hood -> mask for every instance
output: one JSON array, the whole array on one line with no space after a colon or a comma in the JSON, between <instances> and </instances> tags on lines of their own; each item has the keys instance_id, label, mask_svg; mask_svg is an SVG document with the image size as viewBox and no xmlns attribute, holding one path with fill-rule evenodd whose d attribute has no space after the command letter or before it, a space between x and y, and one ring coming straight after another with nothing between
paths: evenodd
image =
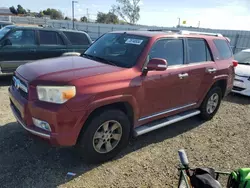
<instances>
[{"instance_id":1,"label":"hood","mask_svg":"<svg viewBox=\"0 0 250 188\"><path fill-rule=\"evenodd\" d=\"M250 76L250 65L246 65L238 64L235 69L235 73L240 76Z\"/></svg>"},{"instance_id":2,"label":"hood","mask_svg":"<svg viewBox=\"0 0 250 188\"><path fill-rule=\"evenodd\" d=\"M64 57L45 59L36 61L19 66L16 72L25 79L30 82L36 80L58 81L65 82L84 77L88 77L103 74L119 71L124 68L117 67L87 59L82 57L74 56L67 56L69 57Z\"/></svg>"}]
</instances>

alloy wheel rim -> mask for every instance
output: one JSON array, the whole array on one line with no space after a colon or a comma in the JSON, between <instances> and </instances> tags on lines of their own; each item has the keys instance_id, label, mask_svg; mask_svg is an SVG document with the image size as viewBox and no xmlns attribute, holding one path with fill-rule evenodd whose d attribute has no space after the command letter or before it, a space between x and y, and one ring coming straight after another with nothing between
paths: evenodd
<instances>
[{"instance_id":1,"label":"alloy wheel rim","mask_svg":"<svg viewBox=\"0 0 250 188\"><path fill-rule=\"evenodd\" d=\"M122 127L120 123L114 120L110 120L105 122L101 125L99 127L96 131L93 138L93 146L95 150L99 153L107 153L111 151L117 146L121 139L122 135Z\"/></svg>"},{"instance_id":2,"label":"alloy wheel rim","mask_svg":"<svg viewBox=\"0 0 250 188\"><path fill-rule=\"evenodd\" d=\"M206 109L208 114L212 114L215 110L218 105L219 101L219 95L216 93L214 93L208 100L207 104L207 108Z\"/></svg>"}]
</instances>

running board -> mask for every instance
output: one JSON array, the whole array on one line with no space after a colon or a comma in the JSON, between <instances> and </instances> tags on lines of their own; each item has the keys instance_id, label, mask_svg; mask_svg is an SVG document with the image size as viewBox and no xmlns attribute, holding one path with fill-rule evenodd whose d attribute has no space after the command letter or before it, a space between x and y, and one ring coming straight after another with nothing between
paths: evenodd
<instances>
[{"instance_id":1,"label":"running board","mask_svg":"<svg viewBox=\"0 0 250 188\"><path fill-rule=\"evenodd\" d=\"M159 120L143 125L139 126L140 127L135 128L134 132L134 136L139 136L152 131L166 126L183 120L191 117L200 114L200 111L198 110L191 110L172 116Z\"/></svg>"}]
</instances>

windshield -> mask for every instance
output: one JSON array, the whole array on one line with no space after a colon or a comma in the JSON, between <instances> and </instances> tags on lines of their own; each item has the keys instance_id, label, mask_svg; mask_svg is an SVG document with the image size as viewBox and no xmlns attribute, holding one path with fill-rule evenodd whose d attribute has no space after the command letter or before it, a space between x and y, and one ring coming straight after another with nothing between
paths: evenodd
<instances>
[{"instance_id":1,"label":"windshield","mask_svg":"<svg viewBox=\"0 0 250 188\"><path fill-rule=\"evenodd\" d=\"M234 59L238 61L239 64L245 64L250 65L250 50L249 52L247 51L242 51L240 52L239 52L234 55Z\"/></svg>"},{"instance_id":2,"label":"windshield","mask_svg":"<svg viewBox=\"0 0 250 188\"><path fill-rule=\"evenodd\" d=\"M0 39L5 36L5 35L10 29L10 27L6 26L7 27L2 27L4 28L0 29Z\"/></svg>"},{"instance_id":3,"label":"windshield","mask_svg":"<svg viewBox=\"0 0 250 188\"><path fill-rule=\"evenodd\" d=\"M129 34L123 33L107 33L100 38L87 49L83 55L84 56L88 58L91 58L101 62L110 64L116 66L122 67L129 68L133 67L136 63L138 58L143 50L149 39L148 37Z\"/></svg>"}]
</instances>

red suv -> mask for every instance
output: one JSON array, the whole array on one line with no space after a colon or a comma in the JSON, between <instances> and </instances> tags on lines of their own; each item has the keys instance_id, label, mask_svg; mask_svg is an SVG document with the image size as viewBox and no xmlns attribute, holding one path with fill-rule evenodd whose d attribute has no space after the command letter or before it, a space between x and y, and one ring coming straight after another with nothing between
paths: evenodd
<instances>
[{"instance_id":1,"label":"red suv","mask_svg":"<svg viewBox=\"0 0 250 188\"><path fill-rule=\"evenodd\" d=\"M20 66L16 71L13 77L13 83L9 89L10 101L14 116L24 129L33 134L48 140L53 144L61 146L70 146L77 145L83 156L90 162L99 162L111 159L127 144L130 136L137 136L199 114L202 118L209 120L215 115L220 105L221 99L233 88L234 68L237 64L233 59L233 55L227 39L219 34L181 32L130 31L106 33L97 40L80 56L71 56L40 60Z\"/></svg>"}]
</instances>

